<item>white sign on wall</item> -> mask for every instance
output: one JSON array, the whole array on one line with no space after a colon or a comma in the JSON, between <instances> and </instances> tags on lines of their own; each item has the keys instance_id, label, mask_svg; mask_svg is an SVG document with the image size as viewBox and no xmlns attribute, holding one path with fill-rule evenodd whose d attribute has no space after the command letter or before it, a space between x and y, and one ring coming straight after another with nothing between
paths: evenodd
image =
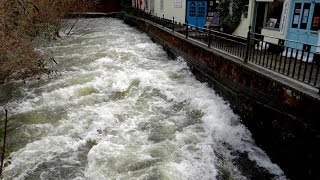
<instances>
[{"instance_id":1,"label":"white sign on wall","mask_svg":"<svg viewBox=\"0 0 320 180\"><path fill-rule=\"evenodd\" d=\"M175 0L174 3L174 8L182 8L182 0Z\"/></svg>"}]
</instances>

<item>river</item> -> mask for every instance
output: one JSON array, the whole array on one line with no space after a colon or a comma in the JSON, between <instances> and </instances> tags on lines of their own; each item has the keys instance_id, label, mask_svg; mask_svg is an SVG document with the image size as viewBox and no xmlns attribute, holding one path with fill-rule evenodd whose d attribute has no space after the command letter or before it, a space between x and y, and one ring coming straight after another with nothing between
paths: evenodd
<instances>
[{"instance_id":1,"label":"river","mask_svg":"<svg viewBox=\"0 0 320 180\"><path fill-rule=\"evenodd\" d=\"M53 53L58 65L52 66L57 70L56 74L43 77L39 80L17 81L0 86L1 97L9 101L6 106L9 112L8 155L6 159L3 179L170 179L286 179L284 174L255 143L249 131L241 122L240 117L233 112L228 102L218 95L205 83L198 82L181 57L174 60L170 59L160 45L153 43L148 36L125 24L121 20L110 18L100 18L96 19L79 19L68 37L66 34L75 20L67 20L65 28L61 30L62 38L38 50L46 54Z\"/></svg>"}]
</instances>

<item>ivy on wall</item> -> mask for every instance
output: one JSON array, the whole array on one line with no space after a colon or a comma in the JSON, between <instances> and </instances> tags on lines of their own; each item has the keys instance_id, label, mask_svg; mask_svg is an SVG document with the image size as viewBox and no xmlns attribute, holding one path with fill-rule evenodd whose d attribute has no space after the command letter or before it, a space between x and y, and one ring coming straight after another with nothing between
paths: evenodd
<instances>
[{"instance_id":1,"label":"ivy on wall","mask_svg":"<svg viewBox=\"0 0 320 180\"><path fill-rule=\"evenodd\" d=\"M249 4L248 3L248 0L220 0L220 3L218 4L218 8L217 8L220 14L221 20L221 27L223 28L223 32L230 33L230 34L233 33L240 23L242 14L245 9L245 5Z\"/></svg>"}]
</instances>

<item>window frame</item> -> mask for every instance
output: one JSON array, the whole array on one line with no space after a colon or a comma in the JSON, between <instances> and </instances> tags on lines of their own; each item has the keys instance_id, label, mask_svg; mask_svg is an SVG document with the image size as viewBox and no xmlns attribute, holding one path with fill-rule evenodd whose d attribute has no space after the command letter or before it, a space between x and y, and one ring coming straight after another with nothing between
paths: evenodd
<instances>
[{"instance_id":1,"label":"window frame","mask_svg":"<svg viewBox=\"0 0 320 180\"><path fill-rule=\"evenodd\" d=\"M283 8L284 2L284 0L277 0L280 1L282 4L281 11L279 19L269 17L268 19L269 4L273 3L275 2L269 2L265 3L265 5L264 20L263 27L264 29L268 29L273 30L280 31L280 26L282 15ZM271 20L275 21L273 20L276 19L276 21L273 25L273 22ZM278 24L278 27L275 26Z\"/></svg>"},{"instance_id":2,"label":"window frame","mask_svg":"<svg viewBox=\"0 0 320 180\"><path fill-rule=\"evenodd\" d=\"M189 12L189 16L192 17L196 17L196 15L197 7L196 2L190 2ZM195 6L192 6L193 5Z\"/></svg>"},{"instance_id":3,"label":"window frame","mask_svg":"<svg viewBox=\"0 0 320 180\"><path fill-rule=\"evenodd\" d=\"M202 1L198 2L198 17L201 17L202 18L206 16L206 11L205 4L202 4L205 2L200 2ZM200 5L201 3L201 7Z\"/></svg>"},{"instance_id":4,"label":"window frame","mask_svg":"<svg viewBox=\"0 0 320 180\"><path fill-rule=\"evenodd\" d=\"M319 3L315 3L314 8L314 10L312 16L310 30L312 32L316 32L320 31L320 15L320 11L317 11L318 14L316 14L316 5L318 4L319 6L319 10L320 8L320 3ZM315 19L315 17L318 17L318 29L314 29L313 27L315 26L313 26ZM315 15L319 15L319 16L315 16Z\"/></svg>"}]
</instances>

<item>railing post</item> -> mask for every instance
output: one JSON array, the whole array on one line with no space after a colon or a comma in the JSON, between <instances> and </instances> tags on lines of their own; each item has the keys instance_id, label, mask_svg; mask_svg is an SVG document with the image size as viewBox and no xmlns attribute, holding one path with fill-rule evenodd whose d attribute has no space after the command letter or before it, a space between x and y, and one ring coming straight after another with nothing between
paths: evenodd
<instances>
[{"instance_id":1,"label":"railing post","mask_svg":"<svg viewBox=\"0 0 320 180\"><path fill-rule=\"evenodd\" d=\"M188 21L186 21L186 38L188 38Z\"/></svg>"},{"instance_id":2,"label":"railing post","mask_svg":"<svg viewBox=\"0 0 320 180\"><path fill-rule=\"evenodd\" d=\"M163 27L165 27L164 15L163 13L162 24L163 22Z\"/></svg>"},{"instance_id":3,"label":"railing post","mask_svg":"<svg viewBox=\"0 0 320 180\"><path fill-rule=\"evenodd\" d=\"M251 32L251 26L250 24L249 29L247 35L247 40L246 51L244 61L247 62L248 61L250 46Z\"/></svg>"},{"instance_id":4,"label":"railing post","mask_svg":"<svg viewBox=\"0 0 320 180\"><path fill-rule=\"evenodd\" d=\"M210 49L212 39L211 30L209 30L209 35L208 46Z\"/></svg>"},{"instance_id":5,"label":"railing post","mask_svg":"<svg viewBox=\"0 0 320 180\"><path fill-rule=\"evenodd\" d=\"M175 28L174 16L173 16L172 29L173 33Z\"/></svg>"}]
</instances>

